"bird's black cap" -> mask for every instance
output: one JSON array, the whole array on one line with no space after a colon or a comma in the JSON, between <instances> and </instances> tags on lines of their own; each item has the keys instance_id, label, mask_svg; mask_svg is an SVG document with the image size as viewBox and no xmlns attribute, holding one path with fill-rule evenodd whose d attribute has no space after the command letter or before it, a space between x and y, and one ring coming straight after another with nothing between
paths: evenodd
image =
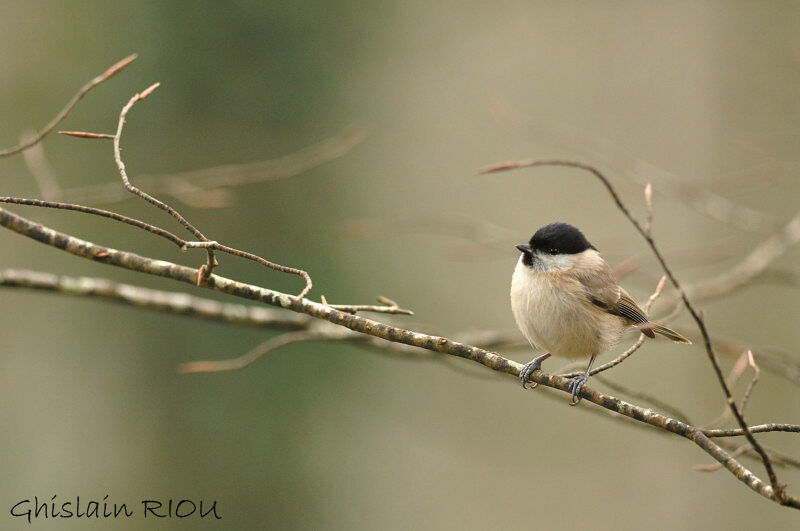
<instances>
[{"instance_id":1,"label":"bird's black cap","mask_svg":"<svg viewBox=\"0 0 800 531\"><path fill-rule=\"evenodd\" d=\"M556 222L547 225L541 228L534 234L529 243L531 250L538 250L550 254L575 254L580 253L588 249L596 249L588 241L582 232L575 227L566 223L560 222Z\"/></svg>"}]
</instances>

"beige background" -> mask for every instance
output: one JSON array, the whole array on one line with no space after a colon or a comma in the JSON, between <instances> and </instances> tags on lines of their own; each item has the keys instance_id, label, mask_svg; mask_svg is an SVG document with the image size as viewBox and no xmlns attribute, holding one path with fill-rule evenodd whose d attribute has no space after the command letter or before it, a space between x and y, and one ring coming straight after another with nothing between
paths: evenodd
<instances>
[{"instance_id":1,"label":"beige background","mask_svg":"<svg viewBox=\"0 0 800 531\"><path fill-rule=\"evenodd\" d=\"M334 2L330 3L4 2L0 8L0 146L15 144L22 131L45 124L81 84L132 51L142 56L131 68L81 102L62 127L111 132L122 103L155 80L163 83L156 95L132 111L123 141L131 176L262 160L291 152L358 122L371 128L368 140L342 159L293 179L242 187L229 210L183 210L210 237L310 271L315 281L314 298L324 293L331 302L367 303L382 293L417 311L407 326L429 326L446 333L514 327L506 295L516 254L511 244L549 221L564 220L580 226L613 265L646 248L592 177L565 169L528 170L488 177L474 174L483 165L508 159L568 156L604 165L638 215L643 214L641 187L629 180L641 161L785 221L796 213L800 111L800 7L795 2ZM348 345L308 344L284 348L242 372L189 377L174 372L179 362L240 355L270 334L148 313L99 302L4 290L0 334L2 527L28 525L7 516L10 505L29 496L112 500L136 506L141 498L215 499L227 528L402 528L795 529L799 516L754 494L724 471L706 475L691 468L710 459L689 442L614 422L523 391L513 379L493 377L463 361L452 364L397 359ZM723 271L765 238L710 219L657 192L655 234L685 282ZM612 375L631 387L647 389L706 423L719 413L723 400L703 351L659 342L647 345ZM797 290L760 284L702 308L713 333L786 349L797 359ZM11 210L99 243L195 266L202 260L126 227L74 214L17 208ZM3 266L100 277L166 289L188 288L81 260L2 230ZM110 182L117 179L109 145L50 136L44 150L64 187ZM799 422L798 388L765 372L747 411L751 422ZM219 273L283 290L300 290L297 280L225 256ZM476 236L456 237L444 221L486 221L509 229L507 247L475 247ZM2 195L38 196L21 156L0 161ZM624 284L639 301L647 297L661 272L650 258ZM691 264L705 245L723 240L730 258L701 268ZM168 218L141 203L129 201L112 208L177 229ZM798 457L798 437L771 433L760 439ZM135 530L154 523L137 517L98 524ZM368 239L352 238L352 219L371 229ZM83 530L86 521L68 520L39 524ZM169 520L154 525L189 529L199 522ZM797 494L800 473L780 470ZM795 268L798 256L794 249L778 265ZM531 352L507 353L526 362Z\"/></svg>"}]
</instances>

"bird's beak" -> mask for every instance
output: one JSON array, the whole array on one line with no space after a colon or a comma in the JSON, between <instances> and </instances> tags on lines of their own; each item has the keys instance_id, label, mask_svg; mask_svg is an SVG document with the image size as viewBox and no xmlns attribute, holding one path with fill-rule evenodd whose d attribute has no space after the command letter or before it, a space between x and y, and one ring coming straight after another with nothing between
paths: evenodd
<instances>
[{"instance_id":1,"label":"bird's beak","mask_svg":"<svg viewBox=\"0 0 800 531\"><path fill-rule=\"evenodd\" d=\"M515 246L518 250L524 253L531 253L531 248L529 244L519 244Z\"/></svg>"}]
</instances>

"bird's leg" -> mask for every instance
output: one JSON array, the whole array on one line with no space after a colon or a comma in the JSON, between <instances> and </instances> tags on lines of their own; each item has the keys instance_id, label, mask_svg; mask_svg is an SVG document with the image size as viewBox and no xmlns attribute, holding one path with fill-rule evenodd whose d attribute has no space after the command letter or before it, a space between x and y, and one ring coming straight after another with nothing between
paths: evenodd
<instances>
[{"instance_id":1,"label":"bird's leg","mask_svg":"<svg viewBox=\"0 0 800 531\"><path fill-rule=\"evenodd\" d=\"M570 386L570 390L572 394L572 400L569 404L573 406L578 404L581 399L579 395L583 387L589 379L591 370L596 356L592 354L587 368L584 374L574 377L571 382Z\"/></svg>"},{"instance_id":2,"label":"bird's leg","mask_svg":"<svg viewBox=\"0 0 800 531\"><path fill-rule=\"evenodd\" d=\"M540 370L542 362L550 357L552 353L547 353L533 359L533 360L527 363L520 372L520 377L523 387L523 388L527 388L527 384L532 373L537 370ZM539 383L533 382L531 389L536 387Z\"/></svg>"}]
</instances>

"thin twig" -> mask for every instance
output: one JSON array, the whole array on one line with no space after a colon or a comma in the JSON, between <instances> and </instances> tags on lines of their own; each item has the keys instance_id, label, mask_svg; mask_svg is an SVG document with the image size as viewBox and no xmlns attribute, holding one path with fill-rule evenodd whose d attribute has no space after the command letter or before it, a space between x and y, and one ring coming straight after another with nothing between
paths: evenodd
<instances>
[{"instance_id":1,"label":"thin twig","mask_svg":"<svg viewBox=\"0 0 800 531\"><path fill-rule=\"evenodd\" d=\"M735 384L743 374L748 365L754 369L754 376L748 384L744 393L740 409L743 413L750 397L752 391L760 376L760 370L755 361L752 350L750 348L742 354L732 368L727 380L729 387L733 388ZM724 425L731 418L731 413L730 408L724 407L722 413L715 419L707 424L707 427L718 426Z\"/></svg>"},{"instance_id":2,"label":"thin twig","mask_svg":"<svg viewBox=\"0 0 800 531\"><path fill-rule=\"evenodd\" d=\"M190 232L201 241L185 241L166 231L140 221L110 212L80 205L14 198L4 198L6 202L79 211L113 219L139 227L169 239L180 246L184 250L191 248L201 248L207 250L208 262L202 267L196 281L198 285L207 280L218 263L213 253L216 250L251 260L271 269L300 276L306 283L298 298L305 298L312 286L311 277L303 270L274 263L256 255L211 241L179 213L171 207L132 185L127 175L125 165L121 157L120 139L127 114L135 103L148 97L160 84L155 83L140 93L135 94L123 108L120 114L116 134L112 136L81 132L67 132L73 136L96 138L112 138L114 145L114 157L121 177L126 190L167 212L177 220Z\"/></svg>"},{"instance_id":3,"label":"thin twig","mask_svg":"<svg viewBox=\"0 0 800 531\"><path fill-rule=\"evenodd\" d=\"M760 370L755 361L752 350L747 350L747 356L748 364L754 371L754 375L745 390L740 409L743 415L752 391L760 378Z\"/></svg>"},{"instance_id":4,"label":"thin twig","mask_svg":"<svg viewBox=\"0 0 800 531\"><path fill-rule=\"evenodd\" d=\"M733 293L760 278L764 278L769 273L768 269L773 262L782 256L792 247L800 242L800 212L793 219L780 230L755 248L742 260L722 273L718 273L706 279L697 281L687 286L685 290L693 300L703 302L713 300ZM674 306L664 311L668 313L667 321L682 312L681 298L677 294L670 303Z\"/></svg>"},{"instance_id":5,"label":"thin twig","mask_svg":"<svg viewBox=\"0 0 800 531\"><path fill-rule=\"evenodd\" d=\"M142 229L171 241L185 251L190 248L209 248L254 261L272 269L286 268L268 261L254 254L223 245L214 241L196 242L186 241L167 231L158 227L127 216L97 208L59 202L11 197L0 197L0 203L18 204L23 205L74 211L103 217L124 223ZM310 278L305 271L297 270L299 275L306 280L306 286L310 285ZM388 311L385 313L403 313L409 310L402 310L396 312Z\"/></svg>"},{"instance_id":6,"label":"thin twig","mask_svg":"<svg viewBox=\"0 0 800 531\"><path fill-rule=\"evenodd\" d=\"M132 54L113 65L104 72L90 81L81 88L58 114L37 134L33 137L12 147L0 150L0 158L18 153L37 144L55 128L61 121L65 119L73 107L91 90L98 85L109 79L122 70L138 58L138 54Z\"/></svg>"},{"instance_id":7,"label":"thin twig","mask_svg":"<svg viewBox=\"0 0 800 531\"><path fill-rule=\"evenodd\" d=\"M388 298L378 295L377 300L383 304L381 305L346 305L328 304L326 300L323 303L335 309L349 313L354 314L360 311L365 312L405 315L413 316L414 312L411 310L402 308L394 301Z\"/></svg>"},{"instance_id":8,"label":"thin twig","mask_svg":"<svg viewBox=\"0 0 800 531\"><path fill-rule=\"evenodd\" d=\"M187 242L170 232L145 222L116 213L91 207L80 205L35 199L31 199L12 197L0 197L0 203L16 204L23 205L74 211L103 217L124 223L147 231L166 239L182 248Z\"/></svg>"},{"instance_id":9,"label":"thin twig","mask_svg":"<svg viewBox=\"0 0 800 531\"><path fill-rule=\"evenodd\" d=\"M793 424L769 423L766 424L750 426L748 430L752 433L775 432L787 432L800 433L800 425ZM707 437L723 437L742 436L746 434L744 430L736 428L738 429L703 429L701 430Z\"/></svg>"},{"instance_id":10,"label":"thin twig","mask_svg":"<svg viewBox=\"0 0 800 531\"><path fill-rule=\"evenodd\" d=\"M317 336L313 332L305 331L298 331L296 332L289 332L272 338L260 344L245 354L239 357L231 359L209 361L203 360L184 363L179 366L178 371L184 373L219 372L241 369L251 364L267 353L284 346L294 343L315 340Z\"/></svg>"},{"instance_id":11,"label":"thin twig","mask_svg":"<svg viewBox=\"0 0 800 531\"><path fill-rule=\"evenodd\" d=\"M121 156L120 141L127 114L137 102L145 99L159 87L160 83L155 83L140 93L135 94L122 109L119 116L117 131L113 137L114 151L114 158L124 185L129 192L140 197L146 201L167 212L173 217L191 233L201 241L209 241L206 237L177 211L168 205L132 185L127 175L126 168ZM211 248L206 249L208 259L205 269L201 269L201 273L198 279L198 283L203 282L218 264Z\"/></svg>"},{"instance_id":12,"label":"thin twig","mask_svg":"<svg viewBox=\"0 0 800 531\"><path fill-rule=\"evenodd\" d=\"M769 455L774 464L786 468L800 468L800 460L774 449L765 446L764 449ZM759 458L758 454L754 451L749 443L747 443L737 447L732 451L731 456L734 457L741 455L757 459ZM723 466L714 467L714 465L695 465L694 470L712 472L718 470ZM729 446L720 444L722 446Z\"/></svg>"},{"instance_id":13,"label":"thin twig","mask_svg":"<svg viewBox=\"0 0 800 531\"><path fill-rule=\"evenodd\" d=\"M114 136L114 158L124 185L128 191L170 214L190 232L199 238L199 242L184 242L184 248L206 248L208 259L206 265L200 269L196 282L199 286L208 279L218 264L214 255L214 250L218 250L254 261L271 269L285 273L297 275L304 279L306 286L297 297L302 299L309 293L312 287L312 280L306 271L299 269L281 265L267 260L256 255L211 241L172 207L132 185L127 175L125 165L121 157L120 141L127 113L139 101L146 99L161 83L155 83L140 93L135 94L123 108L120 113L117 130Z\"/></svg>"}]
</instances>

